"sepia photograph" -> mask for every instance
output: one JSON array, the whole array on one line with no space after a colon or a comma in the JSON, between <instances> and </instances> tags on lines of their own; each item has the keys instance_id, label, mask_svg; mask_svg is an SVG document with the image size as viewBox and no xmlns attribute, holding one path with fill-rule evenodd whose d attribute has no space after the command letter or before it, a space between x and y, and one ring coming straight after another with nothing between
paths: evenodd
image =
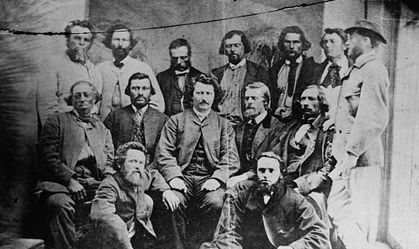
<instances>
[{"instance_id":1,"label":"sepia photograph","mask_svg":"<svg viewBox=\"0 0 419 249\"><path fill-rule=\"evenodd\" d=\"M82 0L0 0L0 249L419 249L419 6L412 0Z\"/></svg>"}]
</instances>

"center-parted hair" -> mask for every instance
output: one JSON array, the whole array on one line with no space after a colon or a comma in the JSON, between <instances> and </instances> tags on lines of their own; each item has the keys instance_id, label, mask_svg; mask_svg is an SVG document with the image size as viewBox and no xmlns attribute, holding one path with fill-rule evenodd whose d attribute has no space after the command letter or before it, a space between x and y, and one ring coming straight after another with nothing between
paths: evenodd
<instances>
[{"instance_id":1,"label":"center-parted hair","mask_svg":"<svg viewBox=\"0 0 419 249\"><path fill-rule=\"evenodd\" d=\"M219 48L219 54L223 55L224 53L225 55L225 41L228 39L230 39L235 35L241 36L240 37L244 47L244 53L246 54L251 51L251 44L250 42L243 31L237 30L232 30L225 34L225 35L222 39L221 44Z\"/></svg>"},{"instance_id":2,"label":"center-parted hair","mask_svg":"<svg viewBox=\"0 0 419 249\"><path fill-rule=\"evenodd\" d=\"M171 49L175 49L183 46L187 47L188 51L188 56L191 56L192 51L191 50L191 46L187 40L182 38L180 38L173 40L169 45L169 53Z\"/></svg>"},{"instance_id":3,"label":"center-parted hair","mask_svg":"<svg viewBox=\"0 0 419 249\"><path fill-rule=\"evenodd\" d=\"M311 43L307 40L304 33L300 27L296 26L286 26L281 32L278 41L278 49L282 52L286 51L285 50L284 43L285 36L290 33L300 34L300 39L302 43L302 51L306 51L311 47Z\"/></svg>"},{"instance_id":4,"label":"center-parted hair","mask_svg":"<svg viewBox=\"0 0 419 249\"><path fill-rule=\"evenodd\" d=\"M64 98L64 99L67 104L67 105L72 106L73 91L76 86L82 84L86 84L90 86L95 97L95 101L94 102L95 104L101 100L101 97L97 90L97 89L93 83L83 80L81 80L76 82L71 86L70 90L70 94L69 96Z\"/></svg>"},{"instance_id":5,"label":"center-parted hair","mask_svg":"<svg viewBox=\"0 0 419 249\"><path fill-rule=\"evenodd\" d=\"M78 26L89 29L92 35L91 43L93 43L93 41L96 36L95 32L94 32L92 24L89 21L85 20L73 20L68 23L64 30L65 36L67 40L69 39L72 33L72 31L71 33L73 27Z\"/></svg>"},{"instance_id":6,"label":"center-parted hair","mask_svg":"<svg viewBox=\"0 0 419 249\"><path fill-rule=\"evenodd\" d=\"M269 109L270 107L270 103L271 97L269 88L263 83L261 82L253 82L245 87L245 91L247 91L249 89L260 89L261 93L266 102L265 107L265 109Z\"/></svg>"},{"instance_id":7,"label":"center-parted hair","mask_svg":"<svg viewBox=\"0 0 419 249\"><path fill-rule=\"evenodd\" d=\"M302 94L305 90L310 89L317 89L318 94L317 97L317 98L319 102L319 107L322 114L323 114L329 111L329 105L327 101L326 96L324 91L320 86L312 84L313 85L309 85L303 90Z\"/></svg>"},{"instance_id":8,"label":"center-parted hair","mask_svg":"<svg viewBox=\"0 0 419 249\"><path fill-rule=\"evenodd\" d=\"M129 96L130 96L130 92L131 82L134 80L148 79L150 84L151 94L152 95L156 94L155 93L155 90L152 85L151 82L151 81L148 75L140 72L137 72L130 76L127 87L125 89L124 93Z\"/></svg>"},{"instance_id":9,"label":"center-parted hair","mask_svg":"<svg viewBox=\"0 0 419 249\"><path fill-rule=\"evenodd\" d=\"M116 151L115 154L114 163L113 167L118 170L122 167L119 167L124 164L127 154L128 150L138 150L144 153L147 158L147 151L145 147L141 143L137 142L128 142L124 144L119 146Z\"/></svg>"},{"instance_id":10,"label":"center-parted hair","mask_svg":"<svg viewBox=\"0 0 419 249\"><path fill-rule=\"evenodd\" d=\"M344 30L340 28L326 28L319 43L320 47L323 48L323 40L326 34L336 34L342 39L342 43L345 44L347 40L348 37Z\"/></svg>"},{"instance_id":11,"label":"center-parted hair","mask_svg":"<svg viewBox=\"0 0 419 249\"><path fill-rule=\"evenodd\" d=\"M106 47L111 49L111 45L112 37L115 31L118 30L125 30L129 32L130 34L130 45L132 49L136 44L138 42L134 39L132 31L125 25L121 23L117 23L113 25L107 30L106 31L105 40L104 38L103 43Z\"/></svg>"}]
</instances>

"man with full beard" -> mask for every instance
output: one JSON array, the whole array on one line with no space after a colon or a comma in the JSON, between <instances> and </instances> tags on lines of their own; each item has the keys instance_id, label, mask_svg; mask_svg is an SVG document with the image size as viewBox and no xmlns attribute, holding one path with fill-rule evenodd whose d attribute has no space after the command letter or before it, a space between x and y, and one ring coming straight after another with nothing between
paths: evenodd
<instances>
[{"instance_id":1,"label":"man with full beard","mask_svg":"<svg viewBox=\"0 0 419 249\"><path fill-rule=\"evenodd\" d=\"M258 158L262 152L266 151L269 144L268 135L272 130L277 129L283 125L278 119L271 115L269 107L270 105L270 94L269 89L263 82L255 82L245 86L245 109L243 114L245 121L236 127L236 142L240 158L240 169L236 176L231 177L227 182L227 187L231 187L240 181L245 180L251 177L255 174L256 158Z\"/></svg>"},{"instance_id":2,"label":"man with full beard","mask_svg":"<svg viewBox=\"0 0 419 249\"><path fill-rule=\"evenodd\" d=\"M100 91L102 87L102 81L100 73L89 58L87 54L93 43L95 36L92 25L87 20L75 20L69 22L65 29L66 43L67 49L64 56L50 59L49 57L49 61L41 64L46 67L41 70L40 76L41 76L38 87L37 100L38 115L42 124L50 114L58 113L63 113L73 110L72 106L67 104L65 100L70 94L70 88L74 82L81 81L86 81L90 82ZM93 113L97 113L96 105L93 110Z\"/></svg>"},{"instance_id":3,"label":"man with full beard","mask_svg":"<svg viewBox=\"0 0 419 249\"><path fill-rule=\"evenodd\" d=\"M281 158L272 152L264 152L257 162L257 176L252 179L240 182L228 193L216 231L212 242L207 242L201 245L200 249L252 249L256 248L273 249L327 249L331 247L328 238L328 231L325 224L318 218L312 205L302 196L285 185L282 179L281 166L282 162Z\"/></svg>"},{"instance_id":4,"label":"man with full beard","mask_svg":"<svg viewBox=\"0 0 419 249\"><path fill-rule=\"evenodd\" d=\"M172 191L158 171L145 168L147 155L144 146L137 142L129 142L120 146L116 152L114 166L117 172L106 177L101 183L92 204L90 216L92 220L92 229L86 237L84 248L89 248L112 249L116 248L123 249L132 249L147 248L154 248L152 244L156 236L150 218L153 208L153 199L143 192L149 189L159 191L162 195L163 202L170 211L174 211L179 206L179 199Z\"/></svg>"},{"instance_id":5,"label":"man with full beard","mask_svg":"<svg viewBox=\"0 0 419 249\"><path fill-rule=\"evenodd\" d=\"M172 41L169 46L169 53L171 61L170 68L158 74L157 78L164 97L165 105L165 114L169 116L179 113L190 107L191 100L186 98L191 95L187 93L190 90L195 78L199 76L202 72L191 66L191 46L188 41L182 38L179 38Z\"/></svg>"},{"instance_id":6,"label":"man with full beard","mask_svg":"<svg viewBox=\"0 0 419 249\"><path fill-rule=\"evenodd\" d=\"M100 108L100 114L102 121L112 111L127 105L131 103L129 97L122 94L128 83L129 77L135 73L139 72L148 75L155 93L150 100L150 107L154 108L162 112L164 111L164 100L156 78L150 66L143 62L130 56L129 53L135 47L136 42L130 29L126 26L122 24L115 24L107 30L105 39L103 42L105 46L111 49L114 58L113 61L107 61L103 62L98 65L103 81L102 96L102 100Z\"/></svg>"},{"instance_id":7,"label":"man with full beard","mask_svg":"<svg viewBox=\"0 0 419 249\"><path fill-rule=\"evenodd\" d=\"M220 100L214 103L216 108L220 113L220 115L228 119L238 126L243 120L242 114L244 105L244 88L249 84L257 81L268 84L268 72L264 67L246 59L245 55L251 51L251 45L244 32L237 30L231 30L223 38L219 50L219 54L227 56L229 63L218 68L213 69L211 72L218 80L220 84L222 93Z\"/></svg>"}]
</instances>

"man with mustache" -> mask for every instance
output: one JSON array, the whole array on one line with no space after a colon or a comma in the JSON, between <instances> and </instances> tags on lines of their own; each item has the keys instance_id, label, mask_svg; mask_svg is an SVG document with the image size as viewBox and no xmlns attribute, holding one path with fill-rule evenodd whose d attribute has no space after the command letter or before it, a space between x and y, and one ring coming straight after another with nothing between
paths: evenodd
<instances>
[{"instance_id":1,"label":"man with mustache","mask_svg":"<svg viewBox=\"0 0 419 249\"><path fill-rule=\"evenodd\" d=\"M268 134L274 129L283 125L277 118L271 115L269 107L271 99L269 89L263 82L255 82L245 86L245 109L243 114L245 121L236 128L236 142L240 158L240 169L235 176L231 177L227 182L227 187L231 187L240 181L250 178L255 175L256 158L258 158L262 152L266 151L268 144Z\"/></svg>"},{"instance_id":2,"label":"man with mustache","mask_svg":"<svg viewBox=\"0 0 419 249\"><path fill-rule=\"evenodd\" d=\"M130 100L128 96L124 96L122 91L127 87L129 77L135 73L139 72L148 75L155 93L150 97L150 107L154 108L162 112L164 111L164 99L156 78L150 66L143 62L134 58L129 55L130 51L134 48L136 42L130 29L126 26L122 24L115 24L107 30L105 39L103 42L105 46L111 49L114 58L113 61L106 61L99 64L98 67L101 73L103 81L102 98L100 109L100 115L102 120L104 120L110 112L127 105L130 104Z\"/></svg>"},{"instance_id":3,"label":"man with mustache","mask_svg":"<svg viewBox=\"0 0 419 249\"><path fill-rule=\"evenodd\" d=\"M165 114L169 116L179 113L188 108L190 108L191 100L184 97L191 96L187 91L190 91L191 85L195 78L199 76L202 72L191 66L191 46L188 41L182 38L179 38L172 41L169 46L169 52L171 63L170 68L158 74L157 78L164 97L165 105Z\"/></svg>"},{"instance_id":4,"label":"man with mustache","mask_svg":"<svg viewBox=\"0 0 419 249\"><path fill-rule=\"evenodd\" d=\"M99 71L88 57L87 52L92 46L95 35L93 31L93 27L87 20L75 20L69 22L65 29L66 44L67 49L63 57L54 58L50 61L40 64L46 68L39 70L41 71L37 94L37 102L38 114L41 123L44 123L48 116L55 113L63 113L73 110L72 106L67 104L65 100L70 94L70 88L74 82L83 80L90 82L95 85L96 89L102 90L102 79ZM92 112L97 113L97 107L95 106Z\"/></svg>"},{"instance_id":5,"label":"man with mustache","mask_svg":"<svg viewBox=\"0 0 419 249\"><path fill-rule=\"evenodd\" d=\"M313 207L303 196L287 187L283 180L282 172L285 170L281 168L282 159L272 152L264 152L257 161L257 176L251 179L240 182L229 192L223 206L222 212L212 241L202 244L200 249L253 249L257 248L270 249L331 249L328 238L328 231L326 226L317 216Z\"/></svg>"},{"instance_id":6,"label":"man with mustache","mask_svg":"<svg viewBox=\"0 0 419 249\"><path fill-rule=\"evenodd\" d=\"M144 146L137 142L129 142L120 146L116 152L114 166L117 172L106 177L101 183L92 202L92 206L90 214L92 221L92 228L84 242L85 248L112 249L116 248L123 249L133 249L154 248L156 235L153 228L150 218L154 206L153 201L144 191L150 190L159 191L165 206L172 212L177 209L180 201L157 170L146 168L147 156L147 152Z\"/></svg>"},{"instance_id":7,"label":"man with mustache","mask_svg":"<svg viewBox=\"0 0 419 249\"><path fill-rule=\"evenodd\" d=\"M300 114L298 109L299 107L297 103L304 88L309 84L311 84L314 70L317 65L312 57L308 57L302 53L311 47L311 43L306 38L304 33L300 27L296 26L286 26L281 32L278 42L279 51L285 55L271 67L269 72L271 85L272 105L272 109L279 118L284 121L288 121L293 118L291 117Z\"/></svg>"},{"instance_id":8,"label":"man with mustache","mask_svg":"<svg viewBox=\"0 0 419 249\"><path fill-rule=\"evenodd\" d=\"M302 194L315 208L318 215L330 229L331 225L327 212L327 208L326 201L331 188L332 182L328 175L334 168L336 164L336 160L332 155L332 144L334 132L331 130L324 131L323 124L326 119L325 113L328 111L328 105L322 88L316 85L309 85L302 93L299 101L302 116L289 121L285 126L269 134L274 139L268 138L271 141L269 149L280 155L284 162L285 167L284 176L285 184Z\"/></svg>"},{"instance_id":9,"label":"man with mustache","mask_svg":"<svg viewBox=\"0 0 419 249\"><path fill-rule=\"evenodd\" d=\"M95 87L91 82L79 81L70 86L70 95L67 99L68 103L74 107L73 111L52 115L46 120L41 133L39 145L40 151L39 162L40 180L37 186L41 204L45 211L48 227L46 242L47 248L66 249L71 249L75 247L77 238L76 227L76 216L80 217L82 203L91 200L105 174L113 172L111 165L113 161L114 148L109 130L104 125L92 112L94 105L98 98L98 94Z\"/></svg>"},{"instance_id":10,"label":"man with mustache","mask_svg":"<svg viewBox=\"0 0 419 249\"><path fill-rule=\"evenodd\" d=\"M176 248L195 248L204 241L211 239L222 207L227 179L239 169L239 162L236 145L234 140L235 134L230 122L211 109L214 99L218 97L219 91L219 86L216 79L203 74L196 78L192 91L193 95L192 99L193 103L191 108L171 117L166 123L156 150L156 164L160 172L172 188L178 190L176 193L180 200L180 208L175 213L175 217L177 232L175 236L179 239Z\"/></svg>"},{"instance_id":11,"label":"man with mustache","mask_svg":"<svg viewBox=\"0 0 419 249\"><path fill-rule=\"evenodd\" d=\"M215 110L219 110L220 115L227 118L236 125L240 124L243 120L244 98L244 90L247 85L256 81L268 84L268 72L264 67L246 59L245 55L251 51L251 45L244 32L237 30L231 30L223 38L219 50L219 54L227 56L229 63L221 67L211 70L211 72L218 80L220 84L222 93L220 101L215 102Z\"/></svg>"},{"instance_id":12,"label":"man with mustache","mask_svg":"<svg viewBox=\"0 0 419 249\"><path fill-rule=\"evenodd\" d=\"M159 140L161 132L168 117L164 114L155 109L150 107L150 100L155 91L151 83L150 77L146 74L142 73L134 73L128 80L128 84L125 89L125 95L129 96L131 104L113 111L105 118L104 123L106 127L110 130L115 149L121 145L131 141L139 142L145 146L149 155L147 165L152 167L154 156L155 148Z\"/></svg>"}]
</instances>

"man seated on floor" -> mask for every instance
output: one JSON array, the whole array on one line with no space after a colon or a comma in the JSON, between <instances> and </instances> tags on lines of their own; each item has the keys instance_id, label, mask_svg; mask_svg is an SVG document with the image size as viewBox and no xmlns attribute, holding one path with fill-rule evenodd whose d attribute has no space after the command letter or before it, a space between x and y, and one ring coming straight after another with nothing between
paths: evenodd
<instances>
[{"instance_id":1,"label":"man seated on floor","mask_svg":"<svg viewBox=\"0 0 419 249\"><path fill-rule=\"evenodd\" d=\"M272 152L264 152L257 162L257 176L253 179L242 181L237 184L228 192L212 243L208 242L201 245L200 249L253 249L257 248L270 249L330 249L329 235L328 230L324 222L319 219L313 207L303 196L286 186L282 178L281 165L282 159Z\"/></svg>"},{"instance_id":2,"label":"man seated on floor","mask_svg":"<svg viewBox=\"0 0 419 249\"><path fill-rule=\"evenodd\" d=\"M110 248L127 249L152 248L156 236L150 218L153 208L153 199L143 192L150 189L160 191L163 195L162 199L167 208L173 211L179 206L179 200L175 194L171 191L164 179L157 170L145 168L146 158L146 151L143 145L137 142L129 142L120 146L116 152L114 164L117 172L106 177L101 183L92 204L90 216L93 222L92 228L86 238L84 247L105 249Z\"/></svg>"}]
</instances>

